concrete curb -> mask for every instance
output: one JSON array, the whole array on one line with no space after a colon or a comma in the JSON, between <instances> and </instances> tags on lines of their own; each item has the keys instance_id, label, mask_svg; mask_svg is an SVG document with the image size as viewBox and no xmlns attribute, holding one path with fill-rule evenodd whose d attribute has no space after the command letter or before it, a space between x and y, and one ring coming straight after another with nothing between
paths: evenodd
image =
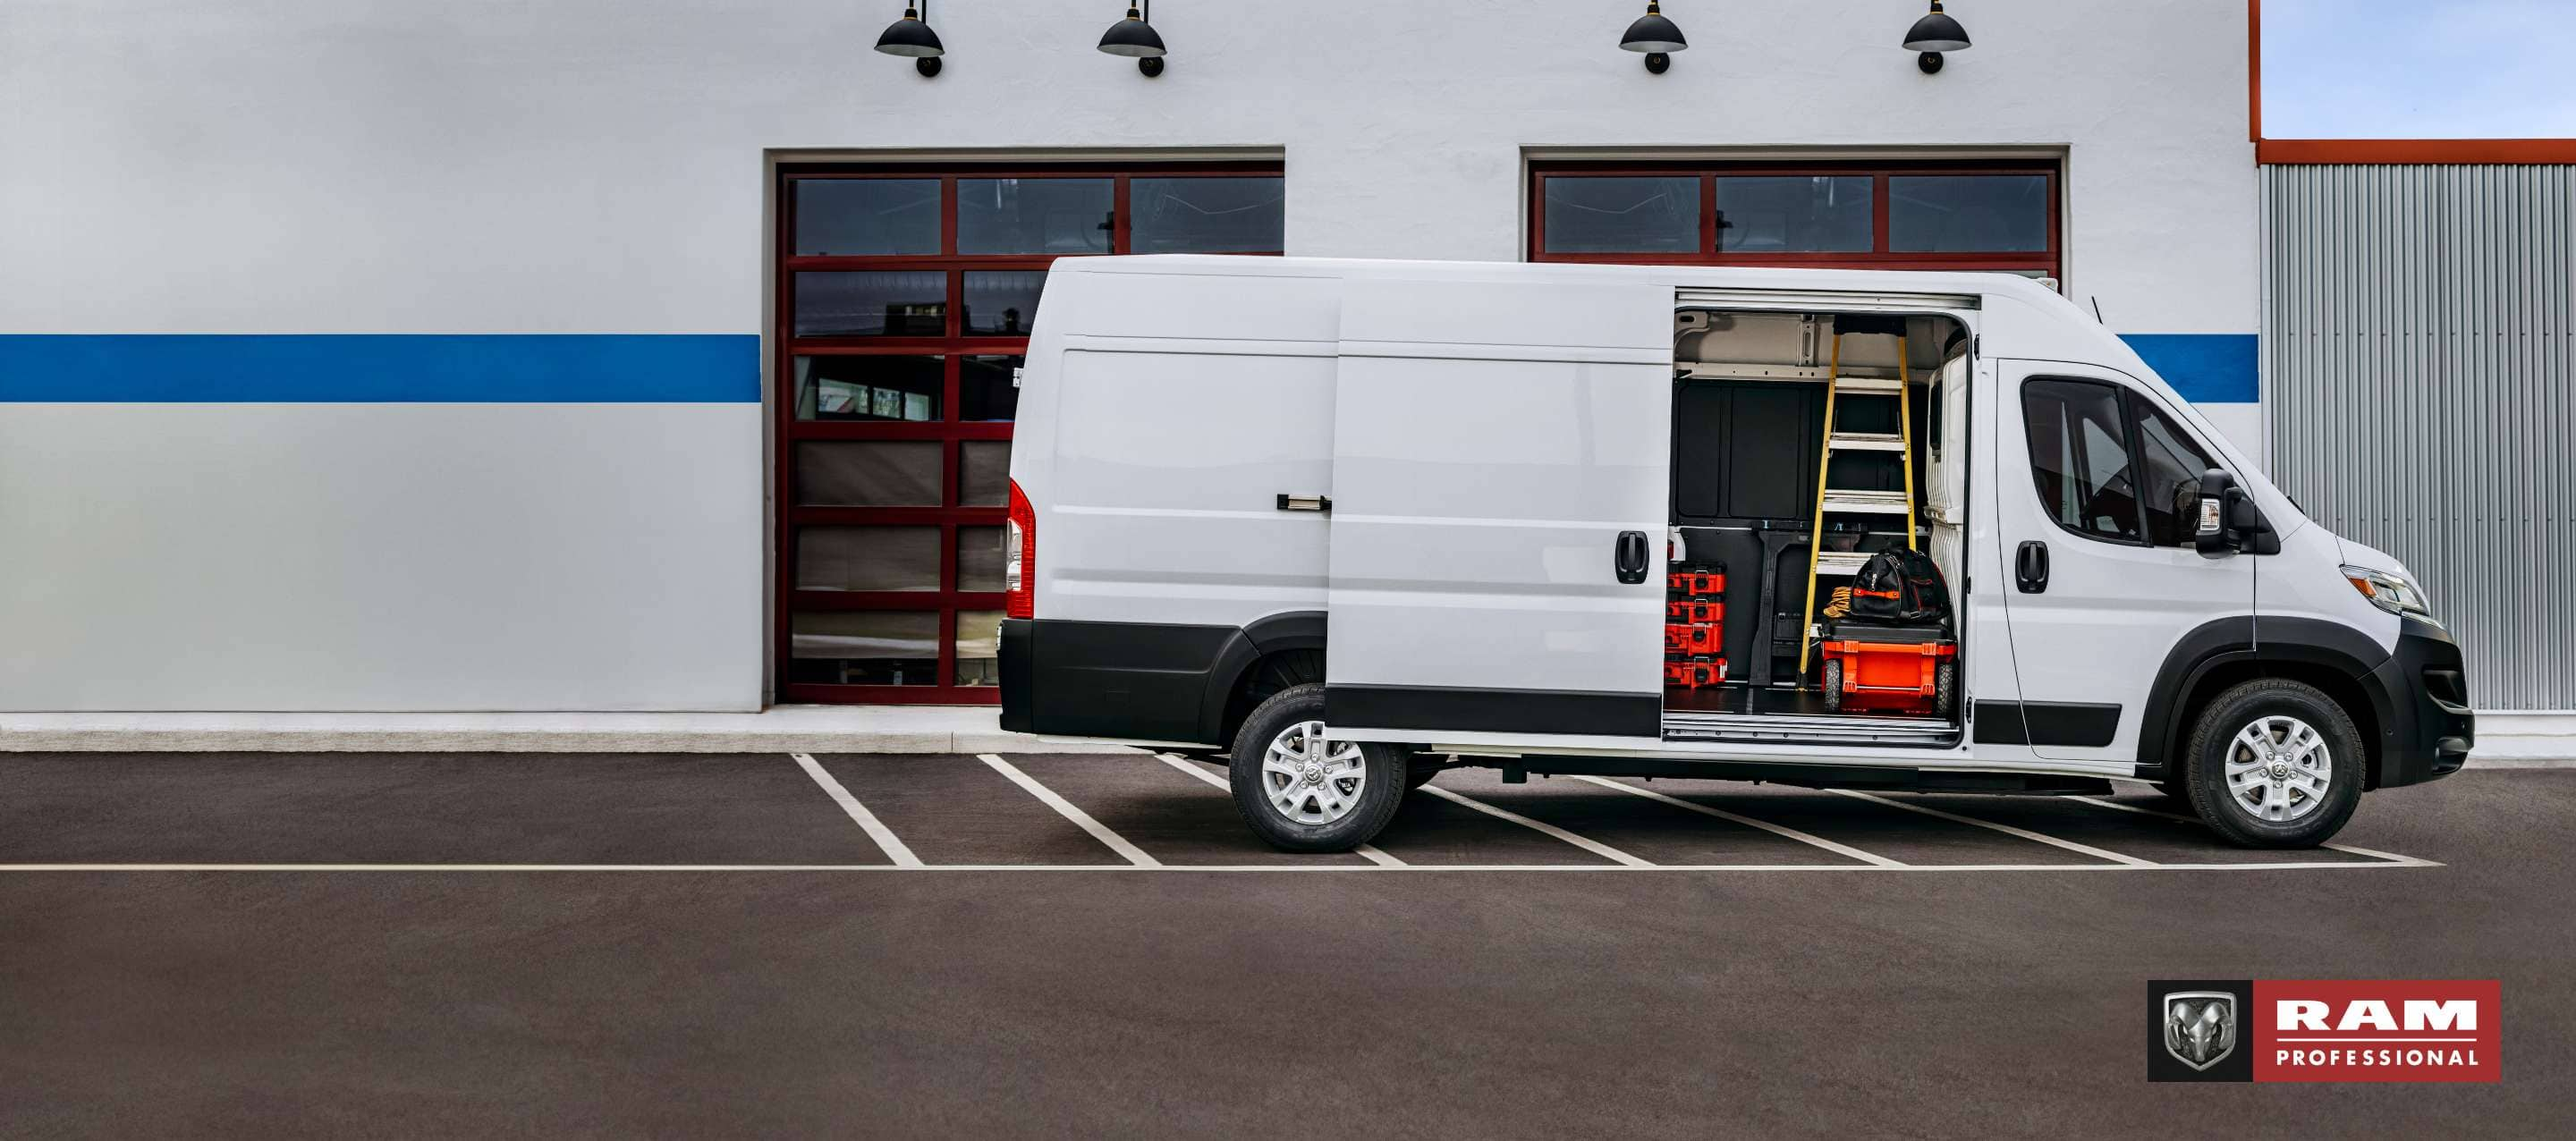
<instances>
[{"instance_id":1,"label":"concrete curb","mask_svg":"<svg viewBox=\"0 0 2576 1141\"><path fill-rule=\"evenodd\" d=\"M993 709L782 707L757 713L164 714L160 713L0 714L0 752L141 752L788 753L1081 753L1138 751L1122 746L1059 740L1000 730Z\"/></svg>"},{"instance_id":2,"label":"concrete curb","mask_svg":"<svg viewBox=\"0 0 2576 1141\"><path fill-rule=\"evenodd\" d=\"M1094 742L1062 741L1005 733L716 734L456 731L441 732L129 731L0 732L0 753L61 752L313 752L379 753L398 752L514 753L712 753L793 752L841 754L923 754L984 753L1019 754L1129 753L1143 750Z\"/></svg>"}]
</instances>

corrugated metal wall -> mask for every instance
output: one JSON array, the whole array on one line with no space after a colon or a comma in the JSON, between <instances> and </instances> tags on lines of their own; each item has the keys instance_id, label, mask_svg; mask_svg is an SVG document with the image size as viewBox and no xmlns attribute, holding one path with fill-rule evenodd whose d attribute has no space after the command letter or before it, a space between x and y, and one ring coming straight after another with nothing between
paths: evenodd
<instances>
[{"instance_id":1,"label":"corrugated metal wall","mask_svg":"<svg viewBox=\"0 0 2576 1141\"><path fill-rule=\"evenodd\" d=\"M2341 534L2389 551L2421 577L2436 609L2467 648L2473 704L2484 710L2576 710L2576 392L2576 166L2267 166L2263 173L2265 262L2262 379L2272 477L2317 520Z\"/></svg>"}]
</instances>

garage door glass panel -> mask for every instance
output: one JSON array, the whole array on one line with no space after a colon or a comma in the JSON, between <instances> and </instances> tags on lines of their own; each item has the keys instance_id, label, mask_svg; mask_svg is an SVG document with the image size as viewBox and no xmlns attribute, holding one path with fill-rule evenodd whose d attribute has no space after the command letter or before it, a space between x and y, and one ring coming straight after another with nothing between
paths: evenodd
<instances>
[{"instance_id":1,"label":"garage door glass panel","mask_svg":"<svg viewBox=\"0 0 2576 1141\"><path fill-rule=\"evenodd\" d=\"M961 362L960 393L960 419L966 421L1009 421L1015 419L1019 393L1016 380L1017 370L1026 362L1023 356L971 356Z\"/></svg>"},{"instance_id":2,"label":"garage door glass panel","mask_svg":"<svg viewBox=\"0 0 2576 1141\"><path fill-rule=\"evenodd\" d=\"M940 529L934 526L808 526L798 529L796 589L822 591L937 591L940 583Z\"/></svg>"},{"instance_id":3,"label":"garage door glass panel","mask_svg":"<svg viewBox=\"0 0 2576 1141\"><path fill-rule=\"evenodd\" d=\"M1131 253L1231 252L1236 253L1276 253L1284 249L1284 182L1277 177L1203 177L1195 178L1138 178L1131 180Z\"/></svg>"},{"instance_id":4,"label":"garage door glass panel","mask_svg":"<svg viewBox=\"0 0 2576 1141\"><path fill-rule=\"evenodd\" d=\"M963 441L960 446L959 504L966 506L1002 507L1007 505L1008 474L1011 448L1010 441Z\"/></svg>"},{"instance_id":5,"label":"garage door glass panel","mask_svg":"<svg viewBox=\"0 0 2576 1141\"><path fill-rule=\"evenodd\" d=\"M1049 264L1056 256L1191 251L1263 253L1281 250L1283 185L1277 163L1195 162L1140 167L1093 163L1046 166L790 166L781 174L775 256L787 260L773 317L776 383L772 665L782 701L993 704L994 611L1003 579L1001 547L1018 388L1012 383L1037 319Z\"/></svg>"},{"instance_id":6,"label":"garage door glass panel","mask_svg":"<svg viewBox=\"0 0 2576 1141\"><path fill-rule=\"evenodd\" d=\"M1700 250L1700 180L1696 177L1553 177L1544 179L1546 250L1557 252L1691 253Z\"/></svg>"},{"instance_id":7,"label":"garage door glass panel","mask_svg":"<svg viewBox=\"0 0 2576 1141\"><path fill-rule=\"evenodd\" d=\"M1788 176L1720 177L1714 180L1720 250L1732 252L1761 253L1818 252L1867 252L1873 248L1873 177L1863 176Z\"/></svg>"},{"instance_id":8,"label":"garage door glass panel","mask_svg":"<svg viewBox=\"0 0 2576 1141\"><path fill-rule=\"evenodd\" d=\"M1004 590L1003 527L961 526L957 530L957 590L969 592L999 592Z\"/></svg>"},{"instance_id":9,"label":"garage door glass panel","mask_svg":"<svg viewBox=\"0 0 2576 1141\"><path fill-rule=\"evenodd\" d=\"M958 181L958 253L973 255L1068 255L1108 253L1111 241L1114 192L1112 179L962 179Z\"/></svg>"},{"instance_id":10,"label":"garage door glass panel","mask_svg":"<svg viewBox=\"0 0 2576 1141\"><path fill-rule=\"evenodd\" d=\"M944 378L942 358L934 356L797 356L796 360L797 419L813 421L879 421L924 422L938 419Z\"/></svg>"},{"instance_id":11,"label":"garage door glass panel","mask_svg":"<svg viewBox=\"0 0 2576 1141\"><path fill-rule=\"evenodd\" d=\"M2005 175L1918 175L1889 177L1889 249L1898 252L2040 252L2049 249L2049 177L2038 174Z\"/></svg>"},{"instance_id":12,"label":"garage door glass panel","mask_svg":"<svg viewBox=\"0 0 2576 1141\"><path fill-rule=\"evenodd\" d=\"M1044 271L984 271L964 273L963 278L964 329L967 335L1025 337L1029 335L1037 310L1045 275Z\"/></svg>"},{"instance_id":13,"label":"garage door glass panel","mask_svg":"<svg viewBox=\"0 0 2576 1141\"><path fill-rule=\"evenodd\" d=\"M998 656L999 630L1004 614L998 610L962 610L957 612L954 650L955 666L954 684L962 686L991 686L998 684Z\"/></svg>"},{"instance_id":14,"label":"garage door glass panel","mask_svg":"<svg viewBox=\"0 0 2576 1141\"><path fill-rule=\"evenodd\" d=\"M862 179L801 179L794 182L795 253L810 256L869 256L937 254L940 246L940 182L935 179Z\"/></svg>"},{"instance_id":15,"label":"garage door glass panel","mask_svg":"<svg viewBox=\"0 0 2576 1141\"><path fill-rule=\"evenodd\" d=\"M934 272L805 272L795 275L794 334L801 337L856 336L940 337L945 334L946 275Z\"/></svg>"},{"instance_id":16,"label":"garage door glass panel","mask_svg":"<svg viewBox=\"0 0 2576 1141\"><path fill-rule=\"evenodd\" d=\"M939 506L941 502L941 445L933 441L797 441L794 446L796 503L806 506Z\"/></svg>"},{"instance_id":17,"label":"garage door glass panel","mask_svg":"<svg viewBox=\"0 0 2576 1141\"><path fill-rule=\"evenodd\" d=\"M937 685L937 667L940 614L935 611L851 611L801 611L790 615L789 682L847 685Z\"/></svg>"}]
</instances>

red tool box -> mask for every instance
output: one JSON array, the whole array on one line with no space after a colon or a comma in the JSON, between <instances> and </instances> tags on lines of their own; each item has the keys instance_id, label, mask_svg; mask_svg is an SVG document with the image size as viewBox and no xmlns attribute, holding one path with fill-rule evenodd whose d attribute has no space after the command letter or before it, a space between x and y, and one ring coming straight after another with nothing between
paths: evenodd
<instances>
[{"instance_id":1,"label":"red tool box","mask_svg":"<svg viewBox=\"0 0 2576 1141\"><path fill-rule=\"evenodd\" d=\"M1722 652L1722 629L1714 624L1690 624L1668 623L1665 627L1665 654L1670 655L1714 655Z\"/></svg>"},{"instance_id":2,"label":"red tool box","mask_svg":"<svg viewBox=\"0 0 2576 1141\"><path fill-rule=\"evenodd\" d=\"M1668 590L1674 593L1696 596L1722 596L1725 590L1725 575L1722 569L1715 572L1677 572L1668 574Z\"/></svg>"},{"instance_id":3,"label":"red tool box","mask_svg":"<svg viewBox=\"0 0 2576 1141\"><path fill-rule=\"evenodd\" d=\"M1722 658L1699 658L1687 660L1669 660L1664 664L1666 688L1695 689L1719 685L1726 681L1726 661Z\"/></svg>"},{"instance_id":4,"label":"red tool box","mask_svg":"<svg viewBox=\"0 0 2576 1141\"><path fill-rule=\"evenodd\" d=\"M1669 570L1665 633L1665 682L1666 688L1692 690L1724 684L1728 670L1723 656L1725 565L1713 562L1676 564L1680 569Z\"/></svg>"},{"instance_id":5,"label":"red tool box","mask_svg":"<svg viewBox=\"0 0 2576 1141\"><path fill-rule=\"evenodd\" d=\"M1705 624L1722 622L1724 617L1724 602L1690 601L1669 601L1667 605L1667 623Z\"/></svg>"},{"instance_id":6,"label":"red tool box","mask_svg":"<svg viewBox=\"0 0 2576 1141\"><path fill-rule=\"evenodd\" d=\"M1955 706L1957 690L1957 644L1941 630L1835 623L1819 646L1824 656L1824 694L1828 711L1869 710L1949 716Z\"/></svg>"}]
</instances>

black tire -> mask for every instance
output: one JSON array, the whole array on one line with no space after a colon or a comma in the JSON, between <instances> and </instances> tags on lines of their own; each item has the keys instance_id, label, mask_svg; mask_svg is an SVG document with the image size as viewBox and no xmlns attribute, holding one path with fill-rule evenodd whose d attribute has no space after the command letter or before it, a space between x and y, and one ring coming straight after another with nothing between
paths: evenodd
<instances>
[{"instance_id":1,"label":"black tire","mask_svg":"<svg viewBox=\"0 0 2576 1141\"><path fill-rule=\"evenodd\" d=\"M1934 713L1945 719L1951 717L1957 709L1958 664L1952 661L1937 663L1935 671Z\"/></svg>"},{"instance_id":2,"label":"black tire","mask_svg":"<svg viewBox=\"0 0 2576 1141\"><path fill-rule=\"evenodd\" d=\"M1406 791L1417 789L1428 783L1446 769L1446 765L1440 756L1429 754L1417 754L1409 759L1405 782Z\"/></svg>"},{"instance_id":3,"label":"black tire","mask_svg":"<svg viewBox=\"0 0 2576 1141\"><path fill-rule=\"evenodd\" d=\"M1839 712L1843 701L1842 683L1843 679L1843 666L1841 660L1829 660L1824 663L1822 684L1824 693L1824 702L1827 712Z\"/></svg>"},{"instance_id":4,"label":"black tire","mask_svg":"<svg viewBox=\"0 0 2576 1141\"><path fill-rule=\"evenodd\" d=\"M1392 819L1407 790L1408 751L1394 745L1361 744L1362 775L1355 803L1339 818L1316 824L1293 819L1272 803L1263 768L1263 757L1274 740L1297 724L1322 721L1324 710L1324 685L1306 682L1283 689L1267 698L1246 717L1233 742L1230 763L1230 784L1237 809L1255 834L1279 849L1297 852L1345 852L1373 838Z\"/></svg>"},{"instance_id":5,"label":"black tire","mask_svg":"<svg viewBox=\"0 0 2576 1141\"><path fill-rule=\"evenodd\" d=\"M2364 744L2348 713L2322 691L2302 683L2280 679L2260 679L2234 685L2202 708L2181 761L2187 766L2184 782L2195 815L2230 843L2249 848L2310 848L2327 841L2343 827L2357 806L2362 791ZM2231 792L2225 769L2231 755L2243 748L2253 760L2251 746L2239 746L2238 734L2273 718L2293 719L2313 729L2327 755L2311 767L2285 749L2282 769L2290 774L2278 795L2313 804L2294 819L2271 820ZM2312 795L2297 785L2300 777L2321 770L2327 782L2322 796ZM2274 796L2259 785L2252 788L2257 795Z\"/></svg>"}]
</instances>

